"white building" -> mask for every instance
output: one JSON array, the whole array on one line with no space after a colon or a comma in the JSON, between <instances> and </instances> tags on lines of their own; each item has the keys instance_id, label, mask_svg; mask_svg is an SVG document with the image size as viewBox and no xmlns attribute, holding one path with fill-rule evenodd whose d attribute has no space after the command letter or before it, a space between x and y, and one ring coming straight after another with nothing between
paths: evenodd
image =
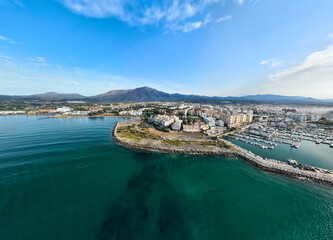
<instances>
[{"instance_id":1,"label":"white building","mask_svg":"<svg viewBox=\"0 0 333 240\"><path fill-rule=\"evenodd\" d=\"M180 120L177 120L179 121L176 121L171 125L171 129L174 130L175 130L179 131L181 128L182 122L184 121Z\"/></svg>"},{"instance_id":2,"label":"white building","mask_svg":"<svg viewBox=\"0 0 333 240\"><path fill-rule=\"evenodd\" d=\"M319 116L315 114L308 114L307 117L307 121L314 122L319 120Z\"/></svg>"},{"instance_id":3,"label":"white building","mask_svg":"<svg viewBox=\"0 0 333 240\"><path fill-rule=\"evenodd\" d=\"M207 113L202 113L199 115L203 118L207 118Z\"/></svg>"},{"instance_id":4,"label":"white building","mask_svg":"<svg viewBox=\"0 0 333 240\"><path fill-rule=\"evenodd\" d=\"M240 125L246 123L251 123L253 120L253 115L251 114L236 114L232 115L228 114L221 114L219 117L230 127Z\"/></svg>"},{"instance_id":5,"label":"white building","mask_svg":"<svg viewBox=\"0 0 333 240\"><path fill-rule=\"evenodd\" d=\"M169 126L176 121L177 121L180 119L176 116L170 116L162 115L158 115L156 116L152 116L148 119L151 121L157 124L158 124L163 127L167 127Z\"/></svg>"},{"instance_id":6,"label":"white building","mask_svg":"<svg viewBox=\"0 0 333 240\"><path fill-rule=\"evenodd\" d=\"M216 126L220 126L223 127L224 125L224 124L223 120L216 120L215 123Z\"/></svg>"},{"instance_id":7,"label":"white building","mask_svg":"<svg viewBox=\"0 0 333 240\"><path fill-rule=\"evenodd\" d=\"M276 125L281 128L287 127L286 126L286 124L282 122L280 122Z\"/></svg>"},{"instance_id":8,"label":"white building","mask_svg":"<svg viewBox=\"0 0 333 240\"><path fill-rule=\"evenodd\" d=\"M209 118L203 118L204 122L208 124L209 127L214 127L215 125L215 118L211 117L207 117Z\"/></svg>"},{"instance_id":9,"label":"white building","mask_svg":"<svg viewBox=\"0 0 333 240\"><path fill-rule=\"evenodd\" d=\"M55 112L64 113L72 111L72 109L68 107L60 107L62 108L57 108Z\"/></svg>"},{"instance_id":10,"label":"white building","mask_svg":"<svg viewBox=\"0 0 333 240\"><path fill-rule=\"evenodd\" d=\"M306 116L303 114L298 114L296 115L292 115L293 120L296 122L305 122Z\"/></svg>"},{"instance_id":11,"label":"white building","mask_svg":"<svg viewBox=\"0 0 333 240\"><path fill-rule=\"evenodd\" d=\"M333 111L330 111L327 118L328 121L333 121Z\"/></svg>"},{"instance_id":12,"label":"white building","mask_svg":"<svg viewBox=\"0 0 333 240\"><path fill-rule=\"evenodd\" d=\"M210 105L201 105L201 109L202 108L212 109L213 107Z\"/></svg>"},{"instance_id":13,"label":"white building","mask_svg":"<svg viewBox=\"0 0 333 240\"><path fill-rule=\"evenodd\" d=\"M144 112L140 109L138 110L123 111L119 112L120 117L121 116L138 116L142 115L142 112Z\"/></svg>"}]
</instances>

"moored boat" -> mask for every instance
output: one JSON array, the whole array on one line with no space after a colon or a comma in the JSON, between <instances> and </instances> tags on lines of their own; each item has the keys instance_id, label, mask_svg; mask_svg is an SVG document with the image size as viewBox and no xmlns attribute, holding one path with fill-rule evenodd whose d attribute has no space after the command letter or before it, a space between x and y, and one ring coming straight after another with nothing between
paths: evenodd
<instances>
[{"instance_id":1,"label":"moored boat","mask_svg":"<svg viewBox=\"0 0 333 240\"><path fill-rule=\"evenodd\" d=\"M299 148L300 146L300 144L298 143L292 143L290 146L294 148Z\"/></svg>"}]
</instances>

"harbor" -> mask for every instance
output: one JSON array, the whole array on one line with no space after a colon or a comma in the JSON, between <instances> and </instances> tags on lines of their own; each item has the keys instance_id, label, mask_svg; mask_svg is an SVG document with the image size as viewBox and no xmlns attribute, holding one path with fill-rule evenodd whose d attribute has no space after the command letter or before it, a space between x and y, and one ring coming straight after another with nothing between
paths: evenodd
<instances>
[{"instance_id":1,"label":"harbor","mask_svg":"<svg viewBox=\"0 0 333 240\"><path fill-rule=\"evenodd\" d=\"M240 147L252 152L264 158L275 159L286 163L289 158L295 160L301 164L333 170L333 160L332 156L333 152L332 133L329 131L324 131L319 128L295 129L297 130L292 131L276 129L269 134L261 132L261 133L246 128L241 131L231 133L223 137L225 139Z\"/></svg>"},{"instance_id":2,"label":"harbor","mask_svg":"<svg viewBox=\"0 0 333 240\"><path fill-rule=\"evenodd\" d=\"M133 150L139 150L164 153L179 154L198 155L232 157L239 158L262 170L269 172L276 173L302 180L310 180L315 182L332 186L333 184L333 171L322 168L299 163L295 160L291 159L287 159L284 161L280 161L273 158L267 158L256 154L249 150L243 148L225 140L220 139L230 146L227 148L222 148L218 146L208 145L210 146L204 146L193 145L189 142L182 143L169 145L164 143L160 140L156 139L151 139L143 141L137 140L131 137L131 138L117 135L121 128L134 124L130 123L121 123L117 122L115 126L112 134L115 142L120 145ZM177 142L177 139L172 141Z\"/></svg>"}]
</instances>

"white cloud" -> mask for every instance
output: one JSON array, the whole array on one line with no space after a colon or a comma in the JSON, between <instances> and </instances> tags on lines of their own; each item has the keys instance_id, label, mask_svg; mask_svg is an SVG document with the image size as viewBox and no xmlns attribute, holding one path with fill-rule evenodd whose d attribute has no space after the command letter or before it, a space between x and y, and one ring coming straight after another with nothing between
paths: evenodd
<instances>
[{"instance_id":1,"label":"white cloud","mask_svg":"<svg viewBox=\"0 0 333 240\"><path fill-rule=\"evenodd\" d=\"M232 17L231 15L228 15L224 16L216 20L216 22L229 21L233 18Z\"/></svg>"},{"instance_id":2,"label":"white cloud","mask_svg":"<svg viewBox=\"0 0 333 240\"><path fill-rule=\"evenodd\" d=\"M291 95L299 95L320 98L333 98L333 44L320 51L314 52L309 55L299 64L293 67L288 68L269 75L268 78L270 82L262 88L262 92Z\"/></svg>"},{"instance_id":3,"label":"white cloud","mask_svg":"<svg viewBox=\"0 0 333 240\"><path fill-rule=\"evenodd\" d=\"M133 26L154 25L162 25L167 29L173 31L179 31L188 32L192 29L197 29L208 23L207 18L203 16L203 12L206 7L211 4L220 2L223 0L186 0L182 1L178 0L168 0L158 3L156 2L148 4L143 4L138 1L126 0L57 0L73 12L87 17L102 18L114 17Z\"/></svg>"},{"instance_id":4,"label":"white cloud","mask_svg":"<svg viewBox=\"0 0 333 240\"><path fill-rule=\"evenodd\" d=\"M190 32L199 28L202 26L202 22L200 21L196 22L190 22L185 24L182 28L183 30L181 31L186 32Z\"/></svg>"},{"instance_id":5,"label":"white cloud","mask_svg":"<svg viewBox=\"0 0 333 240\"><path fill-rule=\"evenodd\" d=\"M267 60L263 60L259 63L262 65L269 65L270 68L276 67L281 65L282 63L283 62L275 59L265 59Z\"/></svg>"},{"instance_id":6,"label":"white cloud","mask_svg":"<svg viewBox=\"0 0 333 240\"><path fill-rule=\"evenodd\" d=\"M0 53L0 62L5 62L10 63L13 59L13 58L8 56L2 55Z\"/></svg>"},{"instance_id":7,"label":"white cloud","mask_svg":"<svg viewBox=\"0 0 333 240\"><path fill-rule=\"evenodd\" d=\"M203 25L205 25L209 23L210 21L211 23L211 13L208 13L206 16L205 21L204 19Z\"/></svg>"},{"instance_id":8,"label":"white cloud","mask_svg":"<svg viewBox=\"0 0 333 240\"><path fill-rule=\"evenodd\" d=\"M333 39L333 33L329 34L326 38L327 39Z\"/></svg>"},{"instance_id":9,"label":"white cloud","mask_svg":"<svg viewBox=\"0 0 333 240\"><path fill-rule=\"evenodd\" d=\"M0 54L0 58L5 59L10 59L10 57L6 56Z\"/></svg>"},{"instance_id":10,"label":"white cloud","mask_svg":"<svg viewBox=\"0 0 333 240\"><path fill-rule=\"evenodd\" d=\"M28 60L32 62L45 63L46 63L46 59L43 57L28 57Z\"/></svg>"},{"instance_id":11,"label":"white cloud","mask_svg":"<svg viewBox=\"0 0 333 240\"><path fill-rule=\"evenodd\" d=\"M46 59L43 57L28 57L27 60L29 61L28 64L42 66L48 66L51 64L48 64Z\"/></svg>"},{"instance_id":12,"label":"white cloud","mask_svg":"<svg viewBox=\"0 0 333 240\"><path fill-rule=\"evenodd\" d=\"M6 37L0 35L0 40L14 44L17 43L17 42L13 40Z\"/></svg>"},{"instance_id":13,"label":"white cloud","mask_svg":"<svg viewBox=\"0 0 333 240\"><path fill-rule=\"evenodd\" d=\"M173 31L180 31L186 33L193 31L202 27L209 23L211 20L211 15L209 14L207 14L205 19L202 21L187 22L181 25L176 25L169 28Z\"/></svg>"},{"instance_id":14,"label":"white cloud","mask_svg":"<svg viewBox=\"0 0 333 240\"><path fill-rule=\"evenodd\" d=\"M241 5L246 1L244 0L234 0L234 2L239 3L237 4Z\"/></svg>"},{"instance_id":15,"label":"white cloud","mask_svg":"<svg viewBox=\"0 0 333 240\"><path fill-rule=\"evenodd\" d=\"M24 5L21 1L17 0L11 0L11 2L15 4L15 5L19 7L24 8Z\"/></svg>"}]
</instances>

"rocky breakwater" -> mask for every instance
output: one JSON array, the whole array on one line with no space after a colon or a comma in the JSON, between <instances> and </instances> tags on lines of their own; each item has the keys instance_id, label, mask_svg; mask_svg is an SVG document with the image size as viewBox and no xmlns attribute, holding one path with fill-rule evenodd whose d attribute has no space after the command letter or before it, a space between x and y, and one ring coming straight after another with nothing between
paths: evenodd
<instances>
[{"instance_id":1,"label":"rocky breakwater","mask_svg":"<svg viewBox=\"0 0 333 240\"><path fill-rule=\"evenodd\" d=\"M333 186L333 172L325 169L314 168L315 171L301 169L294 165L289 165L288 163L271 159L265 159L233 144L225 140L224 141L232 147L230 149L211 146L206 147L189 145L174 146L160 143L162 142L157 140L143 141L136 141L123 137L118 136L117 131L119 124L117 121L112 134L115 142L120 145L131 149L155 152L175 154L198 155L214 156L235 157L242 159L247 162L264 171L285 175L294 178L305 180L309 180L326 185Z\"/></svg>"}]
</instances>

